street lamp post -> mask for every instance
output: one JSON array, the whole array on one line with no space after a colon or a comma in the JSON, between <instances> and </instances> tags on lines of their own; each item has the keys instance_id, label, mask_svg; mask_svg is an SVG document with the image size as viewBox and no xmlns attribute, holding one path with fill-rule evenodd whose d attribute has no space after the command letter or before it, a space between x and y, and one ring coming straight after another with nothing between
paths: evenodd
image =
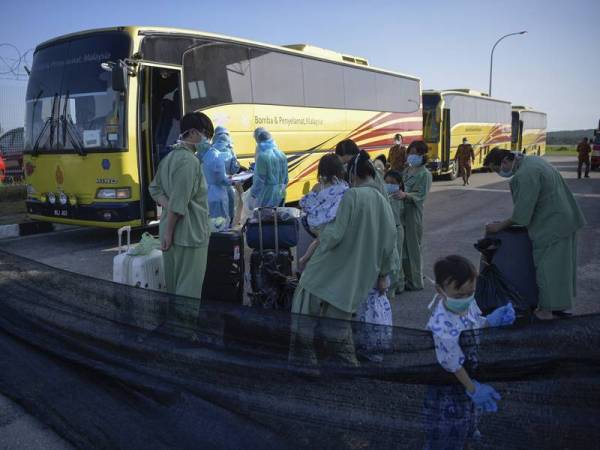
<instances>
[{"instance_id":1,"label":"street lamp post","mask_svg":"<svg viewBox=\"0 0 600 450\"><path fill-rule=\"evenodd\" d=\"M522 31L518 32L507 34L498 39L494 45L491 51L490 65L489 86L488 94L491 98L492 92L492 75L493 61L493 57L494 51L497 45L504 39L510 36L518 35L522 35L527 33L527 31Z\"/></svg>"}]
</instances>

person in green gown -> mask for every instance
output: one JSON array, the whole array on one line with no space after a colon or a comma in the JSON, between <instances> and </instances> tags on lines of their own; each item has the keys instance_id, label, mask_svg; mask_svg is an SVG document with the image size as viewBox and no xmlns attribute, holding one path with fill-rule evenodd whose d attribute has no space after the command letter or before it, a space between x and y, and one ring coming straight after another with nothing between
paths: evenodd
<instances>
[{"instance_id":1,"label":"person in green gown","mask_svg":"<svg viewBox=\"0 0 600 450\"><path fill-rule=\"evenodd\" d=\"M560 313L571 308L576 291L577 245L576 233L586 224L581 210L574 197L558 170L540 156L527 156L507 150L495 148L485 158L484 165L505 178L510 178L510 187L513 203L513 212L511 217L501 222L486 224L487 233L496 233L513 225L526 226L533 246L533 257L539 294L538 306L535 313L538 318L544 320L553 318L553 312Z\"/></svg>"},{"instance_id":2,"label":"person in green gown","mask_svg":"<svg viewBox=\"0 0 600 450\"><path fill-rule=\"evenodd\" d=\"M388 293L393 299L395 294L396 290L400 291L404 289L404 278L402 268L402 261L401 254L395 246L392 256L392 270L390 274L390 280L392 288ZM335 153L343 164L346 171L350 162L359 154L360 150L356 143L351 139L346 139L339 142L336 146ZM373 182L376 188L384 198L389 198L384 179L380 172L376 170ZM351 181L347 179L346 181Z\"/></svg>"},{"instance_id":3,"label":"person in green gown","mask_svg":"<svg viewBox=\"0 0 600 450\"><path fill-rule=\"evenodd\" d=\"M401 200L389 197L390 204L394 215L396 227L396 246L399 261L401 261L403 252L404 242L404 200ZM404 189L403 177L401 173L390 169L385 175L384 179L386 188L389 196ZM396 272L392 277L391 284L388 294L390 298L403 292L405 287L405 282L403 269L400 263Z\"/></svg>"},{"instance_id":4,"label":"person in green gown","mask_svg":"<svg viewBox=\"0 0 600 450\"><path fill-rule=\"evenodd\" d=\"M295 291L292 308L293 313L350 321L360 304L375 285L381 292L385 292L388 286L387 276L391 273L396 236L394 216L388 200L380 193L375 181L376 174L367 152L361 151L349 164L351 188L347 190L341 201L334 221L326 224L319 237L319 246L308 262ZM334 343L333 353L342 359L351 362L355 359L352 331L348 321L345 326L324 326L322 332L329 344ZM308 340L313 340L309 333Z\"/></svg>"},{"instance_id":5,"label":"person in green gown","mask_svg":"<svg viewBox=\"0 0 600 450\"><path fill-rule=\"evenodd\" d=\"M404 242L402 256L402 264L406 290L420 290L424 289L423 276L423 212L424 204L432 184L432 175L426 167L428 147L423 141L414 141L408 146L407 168L403 174L403 178L405 190L391 194L391 199L404 201Z\"/></svg>"},{"instance_id":6,"label":"person in green gown","mask_svg":"<svg viewBox=\"0 0 600 450\"><path fill-rule=\"evenodd\" d=\"M201 168L201 164L195 153L205 140L211 137L213 128L209 119L203 113L188 113L182 118L180 139L173 147L172 151L160 162L156 174L149 187L150 196L164 209L160 219L159 231L163 256L166 286L169 293L196 299L188 305L190 314L197 314L199 307L207 261L209 235L210 237L207 192L207 185Z\"/></svg>"}]
</instances>

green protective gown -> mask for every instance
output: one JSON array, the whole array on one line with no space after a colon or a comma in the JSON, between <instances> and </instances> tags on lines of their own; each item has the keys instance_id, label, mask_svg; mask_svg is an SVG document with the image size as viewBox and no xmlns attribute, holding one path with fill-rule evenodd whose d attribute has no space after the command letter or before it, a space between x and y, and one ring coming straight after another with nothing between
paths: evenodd
<instances>
[{"instance_id":1,"label":"green protective gown","mask_svg":"<svg viewBox=\"0 0 600 450\"><path fill-rule=\"evenodd\" d=\"M160 163L154 179L149 186L150 195L156 200L162 195L168 198L168 209L164 209L161 216L159 230L161 241L164 234L169 210L182 216L175 227L173 243L170 249L163 253L163 258L167 291L177 295L196 298L198 302L190 302L189 309L198 311L207 261L208 244L210 235L208 210L207 187L199 161L191 150L182 145L176 145L173 149Z\"/></svg>"},{"instance_id":2,"label":"green protective gown","mask_svg":"<svg viewBox=\"0 0 600 450\"><path fill-rule=\"evenodd\" d=\"M303 303L307 298L307 292L343 312L353 314L360 303L366 299L369 291L377 281L378 276L388 276L392 270L393 256L396 238L394 217L388 201L379 192L375 183L371 182L359 187L348 189L340 203L335 220L325 226L319 237L319 245L303 273L294 296L292 311L297 313L305 311Z\"/></svg>"},{"instance_id":3,"label":"green protective gown","mask_svg":"<svg viewBox=\"0 0 600 450\"><path fill-rule=\"evenodd\" d=\"M542 158L535 156L526 156L517 162L515 174L510 181L510 186L514 207L511 219L515 224L527 227L533 246L533 256L539 293L539 309L558 311L571 308L572 300L576 293L576 232L586 223L583 214L571 192L558 170Z\"/></svg>"},{"instance_id":4,"label":"green protective gown","mask_svg":"<svg viewBox=\"0 0 600 450\"><path fill-rule=\"evenodd\" d=\"M396 239L396 244L393 251L392 256L391 270L389 275L390 279L390 288L388 292L389 297L393 299L397 293L404 291L405 280L402 265L402 244L398 245L398 241ZM376 175L374 182L379 192L387 199L389 199L389 195L385 186L384 177L376 170ZM403 240L404 230L402 228L401 232ZM396 233L399 238L400 236Z\"/></svg>"},{"instance_id":5,"label":"green protective gown","mask_svg":"<svg viewBox=\"0 0 600 450\"><path fill-rule=\"evenodd\" d=\"M404 200L397 200L390 198L390 203L394 216L396 227L396 235L397 263L397 269L392 273L390 290L392 294L398 294L404 291L405 285L405 279L402 264L402 260L404 241Z\"/></svg>"},{"instance_id":6,"label":"green protective gown","mask_svg":"<svg viewBox=\"0 0 600 450\"><path fill-rule=\"evenodd\" d=\"M423 164L413 172L411 167L404 174L405 191L408 195L404 201L404 242L402 256L402 263L405 280L405 288L408 290L420 290L424 288L423 279L423 262L422 257L423 241L423 206L428 193L432 184L432 175Z\"/></svg>"}]
</instances>

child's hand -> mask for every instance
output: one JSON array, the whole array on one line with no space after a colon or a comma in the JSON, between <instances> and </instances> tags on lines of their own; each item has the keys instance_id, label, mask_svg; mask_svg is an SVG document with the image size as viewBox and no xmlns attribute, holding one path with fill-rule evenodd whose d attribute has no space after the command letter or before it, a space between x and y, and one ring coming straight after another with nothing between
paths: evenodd
<instances>
[{"instance_id":1,"label":"child's hand","mask_svg":"<svg viewBox=\"0 0 600 450\"><path fill-rule=\"evenodd\" d=\"M407 194L403 191L399 190L390 195L391 198L397 200L404 200L407 196Z\"/></svg>"},{"instance_id":2,"label":"child's hand","mask_svg":"<svg viewBox=\"0 0 600 450\"><path fill-rule=\"evenodd\" d=\"M485 318L489 326L493 327L510 325L514 323L516 316L512 303L509 303L506 305L498 308L491 313Z\"/></svg>"},{"instance_id":3,"label":"child's hand","mask_svg":"<svg viewBox=\"0 0 600 450\"><path fill-rule=\"evenodd\" d=\"M386 292L388 288L388 284L387 277L379 277L378 279L377 288L380 294L380 295L384 295Z\"/></svg>"},{"instance_id":4,"label":"child's hand","mask_svg":"<svg viewBox=\"0 0 600 450\"><path fill-rule=\"evenodd\" d=\"M300 257L298 261L298 270L299 272L303 272L305 268L307 260L304 257Z\"/></svg>"},{"instance_id":5,"label":"child's hand","mask_svg":"<svg viewBox=\"0 0 600 450\"><path fill-rule=\"evenodd\" d=\"M497 401L501 399L500 395L492 386L478 383L477 381L473 380L473 383L475 387L475 392L467 392L467 394L471 399L474 403L476 407L481 409L486 412L497 412L498 408L497 405Z\"/></svg>"}]
</instances>

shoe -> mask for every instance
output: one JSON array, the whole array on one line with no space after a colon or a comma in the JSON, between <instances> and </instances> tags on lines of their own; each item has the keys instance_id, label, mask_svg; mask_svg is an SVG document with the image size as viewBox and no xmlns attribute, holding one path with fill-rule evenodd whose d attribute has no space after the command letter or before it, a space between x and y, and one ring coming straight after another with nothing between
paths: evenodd
<instances>
[{"instance_id":1,"label":"shoe","mask_svg":"<svg viewBox=\"0 0 600 450\"><path fill-rule=\"evenodd\" d=\"M585 175L585 178L590 178L590 176L589 175Z\"/></svg>"},{"instance_id":2,"label":"shoe","mask_svg":"<svg viewBox=\"0 0 600 450\"><path fill-rule=\"evenodd\" d=\"M552 311L552 313L555 317L562 318L566 318L574 316L572 315L574 314L566 311Z\"/></svg>"}]
</instances>

